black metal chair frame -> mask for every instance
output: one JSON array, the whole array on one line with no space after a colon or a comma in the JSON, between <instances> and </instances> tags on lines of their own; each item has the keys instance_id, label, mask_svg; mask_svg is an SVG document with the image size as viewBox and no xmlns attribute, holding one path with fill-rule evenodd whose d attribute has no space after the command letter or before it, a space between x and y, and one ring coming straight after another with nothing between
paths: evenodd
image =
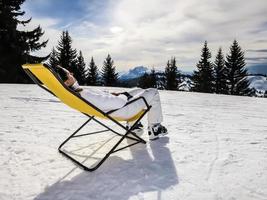
<instances>
[{"instance_id":1,"label":"black metal chair frame","mask_svg":"<svg viewBox=\"0 0 267 200\"><path fill-rule=\"evenodd\" d=\"M50 70L53 75L54 75L64 88L79 98L102 114L111 121L115 124L123 129L126 133L120 133L106 125L94 116L89 115L83 112L89 119L83 124L66 139L62 142L58 148L58 151L64 156L72 161L80 167L87 171L93 171L100 167L106 160L110 155L126 148L140 143L146 144L146 141L131 131L137 124L145 115L149 111L151 107L147 102L144 97L139 97L131 100L124 106L127 106L132 103L140 100L145 103L146 107L141 115L134 123L131 127L124 125L117 120L112 117L111 114L118 110L118 109L107 112L104 112L83 98L77 93L72 90L66 86L56 73L48 66L44 64L44 68L45 67ZM91 135L103 132L111 132L121 137L119 141L111 148L107 154L96 163L89 167L80 162L62 149L65 144L71 139L73 138ZM76 134L91 121L94 121L106 129L98 131L83 134ZM55 96L57 96L43 85L41 81L28 69L24 69L25 71L34 82L43 89ZM131 144L127 145L123 147L118 148L122 141L127 138L135 141Z\"/></svg>"}]
</instances>

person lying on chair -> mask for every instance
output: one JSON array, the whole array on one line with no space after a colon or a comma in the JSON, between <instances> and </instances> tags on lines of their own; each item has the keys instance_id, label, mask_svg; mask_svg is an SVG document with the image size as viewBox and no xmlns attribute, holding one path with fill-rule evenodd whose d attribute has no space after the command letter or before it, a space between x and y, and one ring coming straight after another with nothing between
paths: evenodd
<instances>
[{"instance_id":1,"label":"person lying on chair","mask_svg":"<svg viewBox=\"0 0 267 200\"><path fill-rule=\"evenodd\" d=\"M134 88L126 92L118 93L111 93L95 89L89 88L84 89L80 87L77 81L73 75L66 69L60 66L56 66L56 70L59 76L62 80L66 86L77 92L85 99L100 109L106 112L112 110L119 109L112 113L111 116L122 117L126 118L134 115L146 108L145 102L140 100L132 103L126 106L123 106L131 99L140 97L144 97L149 105L152 106L148 113L148 129L149 139L152 140L158 139L159 137L168 134L167 130L161 123L163 120L161 104L160 97L157 89L153 88L145 89L138 88ZM133 126L132 132L139 134L143 133L143 126L140 121L134 128ZM128 124L129 127L134 124Z\"/></svg>"}]
</instances>

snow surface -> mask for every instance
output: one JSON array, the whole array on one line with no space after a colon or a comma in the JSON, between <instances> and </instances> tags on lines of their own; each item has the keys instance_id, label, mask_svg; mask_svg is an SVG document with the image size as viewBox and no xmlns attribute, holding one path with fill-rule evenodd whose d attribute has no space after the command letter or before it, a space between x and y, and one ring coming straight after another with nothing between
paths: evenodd
<instances>
[{"instance_id":1,"label":"snow surface","mask_svg":"<svg viewBox=\"0 0 267 200\"><path fill-rule=\"evenodd\" d=\"M109 200L176 200L180 199L201 200L267 199L267 99L261 98L243 97L169 91L160 91L165 122L169 132L168 136L149 142L146 133L142 137L148 141L146 145L139 144L114 154L96 171L92 173L84 171L77 167L70 161L57 152L57 148L63 140L87 119L83 116L61 103L55 98L35 85L9 85L1 84L0 89L0 104L1 108L0 121L0 200L26 200L30 199L41 200ZM108 147L115 142L118 136L100 134L95 137L82 137L79 142L75 141L65 148L87 165L97 157L104 154ZM94 130L98 127L94 125L87 126L88 130ZM106 88L104 89L120 90L120 88Z\"/></svg>"}]
</instances>

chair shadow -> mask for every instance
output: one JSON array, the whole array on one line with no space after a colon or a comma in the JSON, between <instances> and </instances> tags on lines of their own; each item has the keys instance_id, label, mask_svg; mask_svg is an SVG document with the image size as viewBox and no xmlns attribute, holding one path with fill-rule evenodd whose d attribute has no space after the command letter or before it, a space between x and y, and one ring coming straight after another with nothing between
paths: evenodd
<instances>
[{"instance_id":1,"label":"chair shadow","mask_svg":"<svg viewBox=\"0 0 267 200\"><path fill-rule=\"evenodd\" d=\"M177 175L174 163L169 150L166 145L169 141L167 136L151 142L146 145L141 144L135 145L129 148L134 159L124 160L117 156L111 156L97 171L90 173L85 171L77 175L69 180L65 180L66 176L70 174L74 170L72 170L57 182L46 188L44 192L38 195L34 200L63 200L70 199L77 200L75 199L84 200L101 200L105 199L116 200L127 200L131 197L146 192L153 192L153 194L159 200L161 199L161 192L166 189L179 183L178 175ZM148 148L150 145L151 152L149 153Z\"/></svg>"}]
</instances>

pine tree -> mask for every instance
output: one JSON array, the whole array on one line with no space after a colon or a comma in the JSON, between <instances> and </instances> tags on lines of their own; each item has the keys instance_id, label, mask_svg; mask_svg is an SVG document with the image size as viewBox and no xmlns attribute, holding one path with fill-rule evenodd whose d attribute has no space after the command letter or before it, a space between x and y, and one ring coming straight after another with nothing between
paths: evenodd
<instances>
[{"instance_id":1,"label":"pine tree","mask_svg":"<svg viewBox=\"0 0 267 200\"><path fill-rule=\"evenodd\" d=\"M30 31L26 31L18 30L18 25L27 25L32 19L22 21L17 18L22 16L26 13L20 10L22 5L25 0L15 0L9 1L5 0L1 0L0 5L0 69L0 82L25 82L29 82L29 80L22 69L21 65L27 62L34 63L40 62L48 58L46 57L38 57L30 55L31 52L39 50L47 44L48 40L43 42L39 42L40 38L44 33L40 26Z\"/></svg>"},{"instance_id":2,"label":"pine tree","mask_svg":"<svg viewBox=\"0 0 267 200\"><path fill-rule=\"evenodd\" d=\"M249 81L247 80L248 72L247 74L247 69L245 67L246 63L245 62L244 53L236 40L234 40L234 41L231 47L230 46L230 51L229 55L227 55L226 59L227 77L229 86L229 94L234 95L250 95L251 91L249 87Z\"/></svg>"},{"instance_id":3,"label":"pine tree","mask_svg":"<svg viewBox=\"0 0 267 200\"><path fill-rule=\"evenodd\" d=\"M225 62L222 50L223 49L219 48L218 53L215 60L214 65L215 84L215 93L220 94L228 94L227 79L227 73L225 65Z\"/></svg>"},{"instance_id":4,"label":"pine tree","mask_svg":"<svg viewBox=\"0 0 267 200\"><path fill-rule=\"evenodd\" d=\"M178 88L177 74L178 70L177 71L176 61L175 57L171 59L171 64L168 60L165 70L166 82L166 89L169 90L177 90Z\"/></svg>"},{"instance_id":5,"label":"pine tree","mask_svg":"<svg viewBox=\"0 0 267 200\"><path fill-rule=\"evenodd\" d=\"M214 79L213 74L213 70L212 65L210 61L211 55L210 51L207 45L207 41L205 41L204 46L202 49L201 59L197 65L197 71L194 71L192 78L193 83L192 90L195 91L199 92L212 93L213 91L213 83Z\"/></svg>"},{"instance_id":6,"label":"pine tree","mask_svg":"<svg viewBox=\"0 0 267 200\"><path fill-rule=\"evenodd\" d=\"M141 88L145 89L147 88L151 88L152 82L151 83L151 78L150 74L146 73L144 73L143 76L141 76L138 82L138 86Z\"/></svg>"},{"instance_id":7,"label":"pine tree","mask_svg":"<svg viewBox=\"0 0 267 200\"><path fill-rule=\"evenodd\" d=\"M58 53L57 59L60 65L65 68L67 69L74 74L75 77L79 76L77 68L77 51L71 47L72 41L71 37L69 35L68 31L63 31L57 46L56 49L56 50Z\"/></svg>"},{"instance_id":8,"label":"pine tree","mask_svg":"<svg viewBox=\"0 0 267 200\"><path fill-rule=\"evenodd\" d=\"M155 88L157 88L157 77L154 67L151 69L150 77L151 85L150 87Z\"/></svg>"},{"instance_id":9,"label":"pine tree","mask_svg":"<svg viewBox=\"0 0 267 200\"><path fill-rule=\"evenodd\" d=\"M50 54L49 59L47 63L47 65L54 69L55 69L56 66L59 65L59 62L57 58L58 56L58 52L56 52L55 48L53 48L51 53Z\"/></svg>"},{"instance_id":10,"label":"pine tree","mask_svg":"<svg viewBox=\"0 0 267 200\"><path fill-rule=\"evenodd\" d=\"M157 75L154 68L152 68L150 73L145 73L140 77L138 82L138 86L145 89L146 88L157 88L157 86L158 80Z\"/></svg>"},{"instance_id":11,"label":"pine tree","mask_svg":"<svg viewBox=\"0 0 267 200\"><path fill-rule=\"evenodd\" d=\"M77 66L74 72L75 72L76 76L76 78L79 84L84 85L86 83L86 79L87 71L85 62L81 51L79 51L79 54L77 58Z\"/></svg>"},{"instance_id":12,"label":"pine tree","mask_svg":"<svg viewBox=\"0 0 267 200\"><path fill-rule=\"evenodd\" d=\"M257 97L257 90L255 88L251 88L250 96L255 97Z\"/></svg>"},{"instance_id":13,"label":"pine tree","mask_svg":"<svg viewBox=\"0 0 267 200\"><path fill-rule=\"evenodd\" d=\"M191 80L192 80L191 89L189 90L196 92L201 92L202 88L202 83L201 85L202 80L201 77L202 79L200 71L198 71L194 70L193 73Z\"/></svg>"},{"instance_id":14,"label":"pine tree","mask_svg":"<svg viewBox=\"0 0 267 200\"><path fill-rule=\"evenodd\" d=\"M108 55L106 59L105 58L104 64L102 70L102 76L103 84L106 86L116 86L118 81L118 73L116 73L116 68L115 70L114 62L109 54Z\"/></svg>"},{"instance_id":15,"label":"pine tree","mask_svg":"<svg viewBox=\"0 0 267 200\"><path fill-rule=\"evenodd\" d=\"M171 65L169 60L168 59L165 69L165 89L169 90L170 86L171 87L169 79L169 75L171 72Z\"/></svg>"},{"instance_id":16,"label":"pine tree","mask_svg":"<svg viewBox=\"0 0 267 200\"><path fill-rule=\"evenodd\" d=\"M95 64L93 57L92 56L91 61L89 65L87 80L87 84L89 85L93 85L92 86L98 85L98 69L96 65Z\"/></svg>"},{"instance_id":17,"label":"pine tree","mask_svg":"<svg viewBox=\"0 0 267 200\"><path fill-rule=\"evenodd\" d=\"M168 60L166 65L164 74L165 76L165 81L164 79L165 85L165 89L168 89L169 87L168 82L169 84L168 79L168 74L170 74L171 68L170 70L171 64L170 66L170 61Z\"/></svg>"}]
</instances>

